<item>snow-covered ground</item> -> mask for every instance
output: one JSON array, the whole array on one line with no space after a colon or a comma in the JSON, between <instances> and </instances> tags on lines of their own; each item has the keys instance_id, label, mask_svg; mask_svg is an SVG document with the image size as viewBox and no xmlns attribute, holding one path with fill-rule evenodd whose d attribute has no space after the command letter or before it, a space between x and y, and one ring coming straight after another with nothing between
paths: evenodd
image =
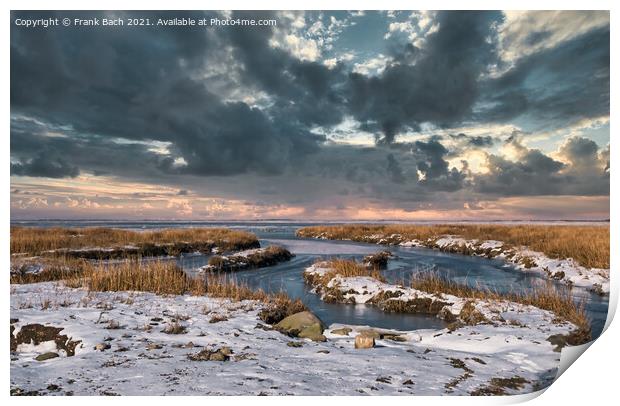
<instances>
[{"instance_id":1,"label":"snow-covered ground","mask_svg":"<svg viewBox=\"0 0 620 406\"><path fill-rule=\"evenodd\" d=\"M22 326L34 323L63 328L60 333L80 342L73 357L56 350L53 341L36 346L22 344L11 355L11 389L14 394L37 390L39 394L99 395L104 394L140 395L293 394L306 395L413 394L526 393L550 383L556 373L560 355L546 339L550 335L569 332L571 325L553 323L549 314L537 309L518 308L507 305L489 311L488 317L500 317L516 322L464 326L456 330L422 330L403 332L400 339L377 339L375 349L354 349L355 335L369 326L331 325L325 332L327 342L314 342L292 338L262 327L257 315L261 305L256 302L243 302L192 296L159 296L148 293L127 292L97 293L63 287L62 283L45 283L11 286L11 321L17 335ZM187 357L204 349L214 350L229 347L232 351L229 361L193 361ZM162 331L176 322L186 329L182 334L168 334ZM60 357L36 362L35 356L48 351L56 351ZM347 336L331 332L341 327L351 327ZM352 280L352 287L368 281Z\"/></svg>"},{"instance_id":2,"label":"snow-covered ground","mask_svg":"<svg viewBox=\"0 0 620 406\"><path fill-rule=\"evenodd\" d=\"M572 258L564 259L553 259L548 257L543 253L531 250L526 247L505 247L503 242L492 240L481 241L477 240L468 240L455 236L446 235L437 239L432 238L428 240L409 240L399 234L372 234L363 237L365 242L386 245L398 245L402 247L413 247L434 248L442 251L463 253L461 247L467 247L469 255L488 256L501 259L514 264L521 269L528 272L539 272L553 279L558 280L570 285L584 288L602 295L609 294L610 284L609 280L610 270L599 268L587 268L580 265ZM323 232L312 237L320 239L328 239L328 235Z\"/></svg>"},{"instance_id":3,"label":"snow-covered ground","mask_svg":"<svg viewBox=\"0 0 620 406\"><path fill-rule=\"evenodd\" d=\"M486 319L485 324L491 325L495 328L506 325L517 326L522 330L520 333L522 338L536 341L545 340L550 336L556 334L561 334L565 335L577 330L577 326L565 321L559 321L557 316L553 313L536 307L507 301L487 300L474 300L466 299L447 294L433 294L408 287L388 284L371 277L344 277L337 275L327 283L327 288L340 290L342 297L342 302L358 304L377 304L377 298L381 297L382 304L390 302L410 302L422 299L427 303L436 302L437 316L445 319L452 320L461 313L467 303L470 307L467 311L469 315L473 309ZM304 272L310 274L323 274L330 271L329 262L319 262L308 267ZM451 315L455 317L446 317Z\"/></svg>"},{"instance_id":4,"label":"snow-covered ground","mask_svg":"<svg viewBox=\"0 0 620 406\"><path fill-rule=\"evenodd\" d=\"M559 280L571 285L588 289L601 294L609 294L609 269L593 268L587 268L580 265L572 258L564 259L553 259L548 257L543 253L531 250L526 247L503 249L504 244L500 241L489 240L485 241L469 240L451 236L446 236L435 241L435 245L442 250L449 251L464 246L470 249L474 255L487 255L488 252L492 252L494 258L500 258L514 264L524 271L540 272L555 280Z\"/></svg>"}]
</instances>

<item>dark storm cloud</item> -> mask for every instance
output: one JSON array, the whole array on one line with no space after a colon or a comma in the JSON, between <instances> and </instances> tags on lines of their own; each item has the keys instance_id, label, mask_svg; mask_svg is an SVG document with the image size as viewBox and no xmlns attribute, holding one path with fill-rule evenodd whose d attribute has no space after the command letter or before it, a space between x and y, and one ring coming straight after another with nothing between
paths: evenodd
<instances>
[{"instance_id":1,"label":"dark storm cloud","mask_svg":"<svg viewBox=\"0 0 620 406\"><path fill-rule=\"evenodd\" d=\"M317 160L310 160L303 165L306 173L313 174L330 180L341 179L351 183L368 185L375 190L379 189L388 194L395 200L402 196L417 201L424 191L432 192L441 191L455 191L463 188L468 185L466 178L470 173L449 167L447 159L448 149L435 139L425 141L417 141L413 143L394 143L388 146L381 146L373 148L363 147L340 146L336 145L325 147Z\"/></svg>"},{"instance_id":2,"label":"dark storm cloud","mask_svg":"<svg viewBox=\"0 0 620 406\"><path fill-rule=\"evenodd\" d=\"M136 143L118 143L109 138L97 136L82 137L69 132L68 136L58 137L48 135L49 127L29 120L13 118L11 122L11 157L14 162L11 167L12 173L18 175L49 177L76 177L79 173L79 168L86 168L96 174L110 174L129 177L140 177L152 170L163 165L164 159L161 155L148 151L144 145Z\"/></svg>"},{"instance_id":3,"label":"dark storm cloud","mask_svg":"<svg viewBox=\"0 0 620 406\"><path fill-rule=\"evenodd\" d=\"M470 136L463 133L457 134L451 134L450 137L455 140L463 143L467 146L474 147L491 147L495 143L496 139L491 136Z\"/></svg>"},{"instance_id":4,"label":"dark storm cloud","mask_svg":"<svg viewBox=\"0 0 620 406\"><path fill-rule=\"evenodd\" d=\"M476 175L474 182L476 192L505 196L542 195L603 195L609 193L609 175L604 169L605 164L603 151L599 156L599 147L595 142L580 137L572 138L560 149L560 153L567 163L556 160L546 155L537 149L530 149L522 145L518 137L514 136L507 141L517 152L517 161L512 161L500 156L492 154L487 154L487 163L488 173Z\"/></svg>"},{"instance_id":5,"label":"dark storm cloud","mask_svg":"<svg viewBox=\"0 0 620 406\"><path fill-rule=\"evenodd\" d=\"M317 106L307 111L315 117L294 119L299 112L282 106L270 114L241 102L227 102L208 90L198 77L201 71L207 68L214 48L219 48L222 39L214 36L215 30L194 32L188 29L134 30L130 35L124 30L82 30L78 35L74 29L24 30L13 27L12 32L11 57L11 112L29 116L54 125L69 126L77 133L90 134L106 138L121 137L131 140L154 140L172 143L171 149L186 161L187 166L173 167L173 157L161 161L157 167L161 171L206 175L227 175L252 171L265 174L280 173L289 161L317 150L317 143L321 138L308 132L300 123L318 121L323 123L333 109L322 110L321 101L328 86L321 86L322 74L316 67L289 63L293 59L281 52L277 55L283 66L273 71L274 77L282 77L284 69L293 69L295 78L290 81L300 83L292 91L300 94L299 111L308 106ZM267 50L270 28L250 29L231 29L227 31L249 31L248 38L267 38L256 43L239 43L242 52ZM246 72L259 70L260 61L247 61ZM262 65L269 70L274 64ZM296 96L282 91L284 96Z\"/></svg>"},{"instance_id":6,"label":"dark storm cloud","mask_svg":"<svg viewBox=\"0 0 620 406\"><path fill-rule=\"evenodd\" d=\"M490 79L485 73L498 61L496 28L503 18L498 12L438 12L435 22L440 28L426 37L423 48L408 44L392 49L392 60L383 72L373 77L353 72L344 62L328 69L321 61L300 61L287 51L270 45L276 29L272 27L229 27L205 30L174 28L152 30L55 28L46 30L11 28L11 172L17 176L72 177L84 172L157 182L174 178L175 190L185 186L195 194L193 187L223 176L229 188L243 189L248 185L240 177L278 176L283 187L262 187L257 194L298 201L313 197L299 186L309 179L317 179L316 189L325 187L327 192L414 203L431 200L434 194L463 191L505 195L608 193L608 171L598 165L610 158L587 138L566 143L562 152L566 165L537 150L526 149L517 138L508 141L522 154L517 162L495 155L488 155L489 174L472 176L465 161L459 171L447 162L467 150L492 148L499 142L494 136L450 135L450 143L438 137L407 143L394 141L397 133L429 123L437 127L450 127L466 121L475 124L504 121L527 115L551 125L564 125L567 121L609 114L609 28L599 29L522 59L502 76ZM364 148L328 145L310 129L321 127L327 131L351 115L360 127L377 135L377 145ZM149 13L151 18L201 16L200 12ZM271 12L234 12L232 17L275 18ZM12 17L48 17L54 13L12 13ZM545 41L547 34L534 32L528 41ZM280 19L277 30L287 30L287 19ZM260 98L255 105L240 95ZM76 17L101 13L75 13Z\"/></svg>"},{"instance_id":7,"label":"dark storm cloud","mask_svg":"<svg viewBox=\"0 0 620 406\"><path fill-rule=\"evenodd\" d=\"M262 89L273 96L274 105L270 109L271 114L282 120L289 121L306 127L311 125L328 126L340 123L345 112L344 99L341 88L347 79L342 65L330 70L323 64L319 62L301 61L293 57L287 51L269 45L274 31L270 28L250 28L226 30L222 32L222 40L233 46L233 51L236 58L243 65L242 84ZM265 18L276 18L272 13L264 12L258 17ZM244 12L235 12L232 18L245 16Z\"/></svg>"},{"instance_id":8,"label":"dark storm cloud","mask_svg":"<svg viewBox=\"0 0 620 406\"><path fill-rule=\"evenodd\" d=\"M530 156L525 156L528 162L514 162L496 155L488 155L487 160L488 173L478 176L476 186L477 192L508 196L554 194L559 194L561 179L557 172L563 165L559 162L546 158L539 152L535 152Z\"/></svg>"},{"instance_id":9,"label":"dark storm cloud","mask_svg":"<svg viewBox=\"0 0 620 406\"><path fill-rule=\"evenodd\" d=\"M386 169L388 173L391 180L396 183L405 183L405 178L401 167L397 160L395 159L393 154L387 154L387 165Z\"/></svg>"},{"instance_id":10,"label":"dark storm cloud","mask_svg":"<svg viewBox=\"0 0 620 406\"><path fill-rule=\"evenodd\" d=\"M600 117L609 114L609 97L610 35L608 26L593 30L560 44L553 48L546 49L518 61L514 67L498 78L483 83L483 93L480 99L491 108L483 108L477 119L484 121L507 121L522 116L527 116L534 120L539 128L554 128L572 123L584 118Z\"/></svg>"},{"instance_id":11,"label":"dark storm cloud","mask_svg":"<svg viewBox=\"0 0 620 406\"><path fill-rule=\"evenodd\" d=\"M589 169L600 165L598 154L599 147L595 142L589 139L581 137L572 137L560 148L560 154L570 161L574 168Z\"/></svg>"},{"instance_id":12,"label":"dark storm cloud","mask_svg":"<svg viewBox=\"0 0 620 406\"><path fill-rule=\"evenodd\" d=\"M601 148L593 141L589 139L581 137L572 137L559 149L559 155L569 162L569 166L566 172L567 178L569 176L570 186L575 187L581 192L594 195L599 194L609 194L610 182L609 163L609 145L605 148Z\"/></svg>"},{"instance_id":13,"label":"dark storm cloud","mask_svg":"<svg viewBox=\"0 0 620 406\"><path fill-rule=\"evenodd\" d=\"M530 45L528 46L533 46L550 38L552 34L550 31L536 31L527 35L525 39L525 44Z\"/></svg>"},{"instance_id":14,"label":"dark storm cloud","mask_svg":"<svg viewBox=\"0 0 620 406\"><path fill-rule=\"evenodd\" d=\"M384 132L380 142L392 143L396 134L406 126L418 130L420 123L429 122L439 126L449 126L459 122L469 116L478 95L478 77L496 57L495 46L488 38L494 38L493 28L502 18L501 13L485 12L439 12L436 21L440 27L438 31L428 36L426 45L423 50L419 50L415 65L396 63L386 68L382 75L374 77L353 73L350 78L350 109L356 118L369 128L374 128Z\"/></svg>"},{"instance_id":15,"label":"dark storm cloud","mask_svg":"<svg viewBox=\"0 0 620 406\"><path fill-rule=\"evenodd\" d=\"M11 163L11 174L14 175L39 177L43 176L52 178L75 177L79 175L79 170L77 166L73 166L68 163L60 156L51 156L43 152L41 152L36 156L21 163Z\"/></svg>"}]
</instances>

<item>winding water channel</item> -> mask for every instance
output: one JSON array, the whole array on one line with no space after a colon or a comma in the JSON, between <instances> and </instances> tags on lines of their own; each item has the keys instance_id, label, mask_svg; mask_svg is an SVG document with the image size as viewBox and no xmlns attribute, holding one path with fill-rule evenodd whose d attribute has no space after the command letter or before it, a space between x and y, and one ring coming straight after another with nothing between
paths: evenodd
<instances>
[{"instance_id":1,"label":"winding water channel","mask_svg":"<svg viewBox=\"0 0 620 406\"><path fill-rule=\"evenodd\" d=\"M371 305L330 304L322 302L317 295L313 294L303 280L303 270L318 258L338 257L359 259L363 256L387 248L396 255L383 273L390 283L406 283L416 272L426 272L430 269L446 276L457 282L491 289L500 292L527 291L549 282L545 277L536 272L524 272L499 260L445 253L424 248L386 247L358 242L303 239L295 236L295 230L306 225L297 223L236 222L232 223L162 222L90 222L79 221L39 222L35 224L15 223L21 225L78 227L91 226L106 226L141 230L155 228L213 226L243 229L254 233L258 236L263 247L273 244L282 245L296 255L292 260L272 267L236 272L231 277L252 287L271 292L283 291L293 298L299 298L328 325L334 323L364 325L401 330L412 330L426 328L441 328L446 326L443 321L435 317L419 315L386 313ZM592 336L597 337L601 333L607 316L608 298L595 295L583 289L573 288L571 292L576 301L584 301L586 310L592 322ZM193 273L208 261L208 255L184 255L176 260L189 273ZM565 289L565 285L556 282L559 289Z\"/></svg>"}]
</instances>

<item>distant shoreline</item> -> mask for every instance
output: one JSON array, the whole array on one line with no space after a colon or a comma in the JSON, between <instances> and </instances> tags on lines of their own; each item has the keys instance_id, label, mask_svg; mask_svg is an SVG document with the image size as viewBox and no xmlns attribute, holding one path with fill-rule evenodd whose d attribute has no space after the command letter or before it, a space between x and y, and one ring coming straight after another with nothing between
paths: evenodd
<instances>
[{"instance_id":1,"label":"distant shoreline","mask_svg":"<svg viewBox=\"0 0 620 406\"><path fill-rule=\"evenodd\" d=\"M164 219L10 219L10 225L17 224L41 222L60 223L150 223L199 224L218 224L227 223L250 224L255 223L324 224L437 224L459 224L463 223L472 224L572 224L586 223L589 224L596 223L609 224L611 219L594 219L590 220L574 219L557 219L541 220L529 219L485 220L481 219L477 220L319 220L287 219L238 219L204 220Z\"/></svg>"}]
</instances>

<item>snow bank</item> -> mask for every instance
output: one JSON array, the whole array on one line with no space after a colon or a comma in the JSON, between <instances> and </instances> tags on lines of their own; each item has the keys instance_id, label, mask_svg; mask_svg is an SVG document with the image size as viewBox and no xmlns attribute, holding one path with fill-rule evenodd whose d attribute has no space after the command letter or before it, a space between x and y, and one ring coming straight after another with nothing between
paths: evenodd
<instances>
[{"instance_id":1,"label":"snow bank","mask_svg":"<svg viewBox=\"0 0 620 406\"><path fill-rule=\"evenodd\" d=\"M331 334L340 325L333 325L325 331L328 341L323 343L292 339L266 327L257 328L260 303L188 296L157 296L149 293L115 292L92 293L51 283L12 285L10 314L16 331L26 324L37 323L63 328L62 334L83 341L71 358L59 351L59 357L42 361L34 360L38 351L54 349L23 346L11 354L11 392L19 393L94 395L109 394L136 395L253 395L262 394L331 395L354 395L358 394L409 395L466 394L489 386L492 378L519 378L522 382L516 389L502 388L505 393L526 393L550 383L558 366L559 355L544 336L567 331L567 326L550 324L546 314L507 306L498 309L502 317L527 323L530 328L510 324L466 326L454 331L446 329L399 332L399 341L388 335L378 339L376 348L360 350L354 348L355 335L368 326L352 326L349 335ZM206 349L215 351L226 347L232 350L229 361L192 361L187 357ZM161 331L175 321L185 327L185 334L167 334ZM380 288L360 279L343 281L353 287ZM223 321L209 323L218 316ZM289 347L291 340L300 343Z\"/></svg>"},{"instance_id":2,"label":"snow bank","mask_svg":"<svg viewBox=\"0 0 620 406\"><path fill-rule=\"evenodd\" d=\"M587 268L580 265L572 258L564 259L553 259L548 257L543 253L531 250L526 247L505 247L504 242L493 240L480 241L476 240L468 240L455 236L448 235L426 241L417 240L406 240L398 234L385 235L379 234L373 234L364 238L369 242L380 244L394 244L403 247L420 247L433 248L445 251L477 256L484 256L492 258L499 258L515 265L523 271L532 272L539 272L554 280L562 281L569 285L584 288L602 295L609 295L609 269Z\"/></svg>"}]
</instances>

